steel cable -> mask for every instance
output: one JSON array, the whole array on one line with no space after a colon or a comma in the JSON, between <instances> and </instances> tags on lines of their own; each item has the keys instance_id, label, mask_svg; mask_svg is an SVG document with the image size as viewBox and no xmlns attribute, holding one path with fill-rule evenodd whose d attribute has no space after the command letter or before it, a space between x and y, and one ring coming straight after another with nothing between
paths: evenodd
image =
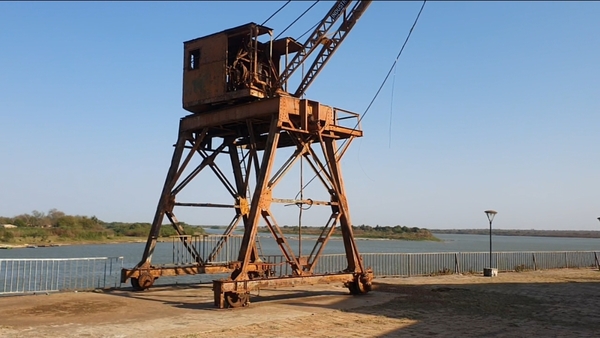
<instances>
[{"instance_id":1,"label":"steel cable","mask_svg":"<svg viewBox=\"0 0 600 338\"><path fill-rule=\"evenodd\" d=\"M380 86L364 112L359 118L356 124L352 129L356 131L359 124L369 111L371 107L377 98L388 79L391 73L395 68L396 64L403 52L407 43L410 38L423 10L427 0L424 0L422 5L417 15L413 24L410 29L408 34L401 48L388 72ZM304 185L304 189L316 179L318 174L316 174ZM347 138L343 142L341 147L339 147L335 154L337 154L341 148L342 150L347 141ZM296 196L296 198L300 193L300 191ZM319 174L320 172L323 170L319 170Z\"/></svg>"},{"instance_id":2,"label":"steel cable","mask_svg":"<svg viewBox=\"0 0 600 338\"><path fill-rule=\"evenodd\" d=\"M308 30L297 38L296 37L296 41L298 41L307 34L312 31L314 31L314 29L322 22L320 21L319 21L315 24Z\"/></svg>"},{"instance_id":3,"label":"steel cable","mask_svg":"<svg viewBox=\"0 0 600 338\"><path fill-rule=\"evenodd\" d=\"M387 81L391 73L394 69L412 33L418 21L421 14L426 3L426 0L424 0L422 5L414 22L397 56L380 86L375 95L371 101L363 114L359 119L355 127L355 129L358 125L366 115Z\"/></svg>"},{"instance_id":4,"label":"steel cable","mask_svg":"<svg viewBox=\"0 0 600 338\"><path fill-rule=\"evenodd\" d=\"M260 25L263 26L272 18L285 7L292 1L290 0L288 0L285 4L276 11L267 19Z\"/></svg>"},{"instance_id":5,"label":"steel cable","mask_svg":"<svg viewBox=\"0 0 600 338\"><path fill-rule=\"evenodd\" d=\"M292 26L309 11L321 0L317 0L297 18L280 33L275 37L275 41L276 40Z\"/></svg>"}]
</instances>

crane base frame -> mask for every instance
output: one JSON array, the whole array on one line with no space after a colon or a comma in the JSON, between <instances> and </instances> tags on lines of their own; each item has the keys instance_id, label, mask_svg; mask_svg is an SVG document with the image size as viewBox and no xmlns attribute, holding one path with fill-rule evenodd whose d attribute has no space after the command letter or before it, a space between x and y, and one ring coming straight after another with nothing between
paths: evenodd
<instances>
[{"instance_id":1,"label":"crane base frame","mask_svg":"<svg viewBox=\"0 0 600 338\"><path fill-rule=\"evenodd\" d=\"M341 282L349 289L351 294L364 294L370 290L373 274L372 270L368 270L365 274L353 273L322 274L309 276L286 276L274 278L255 279L247 280L213 280L214 305L221 309L229 307L241 307L249 305L249 293L263 288L291 287L303 285L328 284ZM230 300L235 298L235 301Z\"/></svg>"},{"instance_id":2,"label":"crane base frame","mask_svg":"<svg viewBox=\"0 0 600 338\"><path fill-rule=\"evenodd\" d=\"M343 281L353 294L368 293L373 275L365 266L354 239L341 169L341 159L353 139L363 135L358 114L310 100L285 95L244 104L238 104L204 113L186 116L180 120L179 133L171 163L141 261L131 270L122 270L122 280L131 279L133 287L138 290L149 288L157 277L183 274L218 273L233 269L230 279L215 282L215 304L220 307L229 306L243 306L249 302L249 291L259 287L328 283L336 281ZM185 207L220 208L227 207L233 209L233 218L222 237L227 239L238 225L243 222L244 232L237 260L214 266L213 258L223 247L224 241L219 242L208 257L201 256L191 239L185 235L174 212L175 206ZM275 203L324 206L330 208L330 214L308 255L295 254L270 207ZM272 190L299 159L304 159L329 196L329 200L315 200L302 197L298 200L275 198ZM212 170L234 199L234 204L188 202L182 203L175 198L203 169ZM165 215L180 237L181 243L193 260L191 267L153 266L151 260ZM315 274L318 261L335 228L340 228L348 267L343 272L323 275ZM286 276L274 276L274 264L262 260L256 242L259 223L263 221L293 274ZM294 151L275 171L274 167L276 150L289 147ZM220 153L228 156L224 163L231 165L234 181L224 174L215 159ZM194 155L202 157L202 162L185 176L184 171ZM255 186L249 191L249 179L256 179ZM336 141L347 140L339 148Z\"/></svg>"}]
</instances>

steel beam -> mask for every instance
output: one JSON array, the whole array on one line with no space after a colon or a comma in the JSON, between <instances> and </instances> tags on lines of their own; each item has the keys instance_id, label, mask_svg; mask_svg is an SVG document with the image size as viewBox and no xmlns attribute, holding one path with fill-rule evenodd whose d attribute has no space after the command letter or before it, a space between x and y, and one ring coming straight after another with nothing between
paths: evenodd
<instances>
[{"instance_id":1,"label":"steel beam","mask_svg":"<svg viewBox=\"0 0 600 338\"><path fill-rule=\"evenodd\" d=\"M224 308L232 305L225 302L225 297L228 293L239 294L247 294L252 291L262 288L291 287L296 286L335 283L333 282L348 284L353 283L356 279L358 275L351 273L337 273L335 274L330 274L306 276L287 277L237 281L225 280L217 280L213 281L213 288L215 305L219 308ZM239 305L244 306L244 304Z\"/></svg>"},{"instance_id":2,"label":"steel beam","mask_svg":"<svg viewBox=\"0 0 600 338\"><path fill-rule=\"evenodd\" d=\"M349 208L341 172L341 158L352 138L363 136L359 126L350 128L339 125L343 118L337 116L343 114L349 118L358 118L357 114L322 105L318 102L282 96L250 103L237 105L183 118L180 123L179 135L142 261L133 270L123 269L122 279L135 281L140 288L148 287L158 277L185 274L232 272L228 281L216 282L215 304L244 305L248 299L245 295L256 286L276 286L311 284L322 282L343 281L353 294L368 292L373 273L364 267L352 232ZM237 261L217 265L204 262L189 243L182 243L197 263L187 266L151 266L150 261L163 218L167 216L180 235L183 234L174 213L174 207L231 208L233 214L223 238L211 249L208 261L215 257L226 242L226 238L241 222L245 229ZM272 203L289 203L331 208L331 214L309 255L295 254L278 224L270 207ZM274 197L275 187L301 158L305 158L330 200L314 200L301 194L300 198L288 199ZM233 199L231 204L206 201L177 201L177 196L205 169L212 171ZM342 232L348 264L346 269L336 274L314 275L315 268L330 237L338 225ZM291 275L284 278L272 278L273 264L263 262L256 241L260 223L266 224L292 271ZM290 146L296 147L294 153L278 168L273 168L278 149ZM184 178L182 173L194 156L200 157L201 163ZM216 160L219 154L227 154L230 171L218 166ZM339 149L337 143L340 139L348 141ZM190 152L183 157L184 150Z\"/></svg>"}]
</instances>

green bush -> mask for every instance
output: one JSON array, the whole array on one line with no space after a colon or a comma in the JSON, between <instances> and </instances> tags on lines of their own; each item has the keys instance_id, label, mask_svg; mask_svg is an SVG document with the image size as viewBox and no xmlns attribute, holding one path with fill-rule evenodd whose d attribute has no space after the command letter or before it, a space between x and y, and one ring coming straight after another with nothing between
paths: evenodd
<instances>
[{"instance_id":1,"label":"green bush","mask_svg":"<svg viewBox=\"0 0 600 338\"><path fill-rule=\"evenodd\" d=\"M101 221L95 216L90 217L86 216L72 215L68 215L56 209L51 209L48 213L33 211L32 214L23 214L11 218L7 217L0 217L1 224L13 224L18 227L14 229L0 229L0 241L6 242L13 241L18 241L22 242L25 238L39 239L46 242L50 236L56 236L62 239L91 240L97 241L117 236L138 237L147 237L151 228L151 223L124 223L120 222L106 223ZM191 226L181 221L180 224L186 234L203 234L205 229ZM159 235L163 237L173 236L177 233L170 223L161 227Z\"/></svg>"},{"instance_id":2,"label":"green bush","mask_svg":"<svg viewBox=\"0 0 600 338\"><path fill-rule=\"evenodd\" d=\"M114 232L115 236L140 237L148 237L151 227L151 223L110 223L107 227ZM167 237L176 235L177 233L170 223L168 224L163 224L160 229L159 236L162 237ZM190 235L195 234L204 234L204 229L200 227L194 227L186 224L182 222L180 224L184 230L185 233Z\"/></svg>"},{"instance_id":3,"label":"green bush","mask_svg":"<svg viewBox=\"0 0 600 338\"><path fill-rule=\"evenodd\" d=\"M3 242L10 242L14 241L14 237L15 237L14 233L11 230L3 229L2 230L0 233L0 240Z\"/></svg>"}]
</instances>

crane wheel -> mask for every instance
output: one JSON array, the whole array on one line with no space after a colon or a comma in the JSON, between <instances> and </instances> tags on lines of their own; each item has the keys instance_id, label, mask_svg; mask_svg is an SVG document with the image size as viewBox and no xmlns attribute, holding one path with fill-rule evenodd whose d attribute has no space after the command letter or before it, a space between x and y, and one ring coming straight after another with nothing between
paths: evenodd
<instances>
[{"instance_id":1,"label":"crane wheel","mask_svg":"<svg viewBox=\"0 0 600 338\"><path fill-rule=\"evenodd\" d=\"M137 278L132 277L131 280L131 284L134 290L137 291L141 291L145 290L149 288L153 285L155 279L150 273L146 272L141 272Z\"/></svg>"},{"instance_id":2,"label":"crane wheel","mask_svg":"<svg viewBox=\"0 0 600 338\"><path fill-rule=\"evenodd\" d=\"M243 293L227 292L224 294L226 303L229 308L234 308L245 307L249 305L249 294Z\"/></svg>"},{"instance_id":3,"label":"crane wheel","mask_svg":"<svg viewBox=\"0 0 600 338\"><path fill-rule=\"evenodd\" d=\"M350 292L350 294L355 295L360 295L368 293L372 288L372 286L369 282L369 284L361 282L359 278L358 278L353 281L347 284L347 286Z\"/></svg>"},{"instance_id":4,"label":"crane wheel","mask_svg":"<svg viewBox=\"0 0 600 338\"><path fill-rule=\"evenodd\" d=\"M139 278L134 277L130 278L131 287L136 291L141 291L143 290L140 286L138 279Z\"/></svg>"}]
</instances>

